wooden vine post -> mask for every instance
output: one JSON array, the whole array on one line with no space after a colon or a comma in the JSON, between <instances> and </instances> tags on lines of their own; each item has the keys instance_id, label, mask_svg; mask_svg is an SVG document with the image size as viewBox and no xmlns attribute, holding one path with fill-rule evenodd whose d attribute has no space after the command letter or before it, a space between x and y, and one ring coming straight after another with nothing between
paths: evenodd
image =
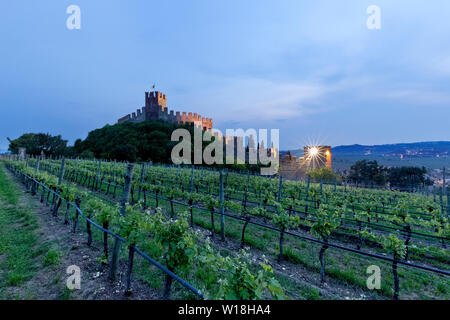
<instances>
[{"instance_id":1,"label":"wooden vine post","mask_svg":"<svg viewBox=\"0 0 450 320\"><path fill-rule=\"evenodd\" d=\"M57 217L57 212L62 201L59 192L58 194L58 189L57 187L53 196L52 204L52 208L51 208L53 216ZM64 171L65 159L64 156L61 160L61 164L59 173L58 182L58 187L61 188L61 186L63 181ZM60 190L61 192L61 189L59 189Z\"/></svg>"},{"instance_id":2,"label":"wooden vine post","mask_svg":"<svg viewBox=\"0 0 450 320\"><path fill-rule=\"evenodd\" d=\"M61 185L62 184L64 171L65 158L62 158L61 163L59 175L58 181L58 185Z\"/></svg>"},{"instance_id":3,"label":"wooden vine post","mask_svg":"<svg viewBox=\"0 0 450 320\"><path fill-rule=\"evenodd\" d=\"M75 217L73 223L72 233L75 233L77 228L79 214L78 209L80 208L81 202L81 201L78 196L77 196L75 200L76 207L75 210Z\"/></svg>"},{"instance_id":4,"label":"wooden vine post","mask_svg":"<svg viewBox=\"0 0 450 320\"><path fill-rule=\"evenodd\" d=\"M116 182L116 170L115 172L117 162L115 161L117 160L114 160L113 173L113 179L115 184Z\"/></svg>"},{"instance_id":5,"label":"wooden vine post","mask_svg":"<svg viewBox=\"0 0 450 320\"><path fill-rule=\"evenodd\" d=\"M40 156L36 157L36 162L35 166L34 175L36 175L39 170L40 161L40 157L38 157Z\"/></svg>"},{"instance_id":6,"label":"wooden vine post","mask_svg":"<svg viewBox=\"0 0 450 320\"><path fill-rule=\"evenodd\" d=\"M279 182L278 195L277 200L280 204L281 201L282 191L282 186L283 182L281 174L280 174L279 178Z\"/></svg>"},{"instance_id":7,"label":"wooden vine post","mask_svg":"<svg viewBox=\"0 0 450 320\"><path fill-rule=\"evenodd\" d=\"M130 188L132 180L133 164L128 164L125 179L122 197L120 201L120 211L119 213L122 217L125 213L126 204L127 204L130 192ZM113 281L116 279L117 268L118 264L119 256L121 242L116 236L115 240L110 270L109 277L110 280Z\"/></svg>"},{"instance_id":8,"label":"wooden vine post","mask_svg":"<svg viewBox=\"0 0 450 320\"><path fill-rule=\"evenodd\" d=\"M191 171L190 186L189 192L192 193L193 189L194 175L194 167L192 164Z\"/></svg>"},{"instance_id":9,"label":"wooden vine post","mask_svg":"<svg viewBox=\"0 0 450 320\"><path fill-rule=\"evenodd\" d=\"M36 157L36 162L34 172L34 177L36 180L37 173L39 170L39 157ZM33 183L32 196L36 195L36 194L38 187L37 183L35 183L37 182Z\"/></svg>"},{"instance_id":10,"label":"wooden vine post","mask_svg":"<svg viewBox=\"0 0 450 320\"><path fill-rule=\"evenodd\" d=\"M95 188L93 189L97 190L99 186L98 186L101 173L101 161L99 158L98 163L98 168L96 176ZM100 187L101 189L101 186Z\"/></svg>"},{"instance_id":11,"label":"wooden vine post","mask_svg":"<svg viewBox=\"0 0 450 320\"><path fill-rule=\"evenodd\" d=\"M305 215L307 218L308 214L308 205L309 191L311 178L309 174L307 180L306 194L305 201Z\"/></svg>"},{"instance_id":12,"label":"wooden vine post","mask_svg":"<svg viewBox=\"0 0 450 320\"><path fill-rule=\"evenodd\" d=\"M450 214L450 197L449 190L446 186L446 169L444 166L443 171L443 188L442 186L443 192L446 192L447 201L446 208L447 216L449 216Z\"/></svg>"},{"instance_id":13,"label":"wooden vine post","mask_svg":"<svg viewBox=\"0 0 450 320\"><path fill-rule=\"evenodd\" d=\"M309 195L309 191L311 179L311 177L309 174L307 180L306 195L306 201L308 201Z\"/></svg>"},{"instance_id":14,"label":"wooden vine post","mask_svg":"<svg viewBox=\"0 0 450 320\"><path fill-rule=\"evenodd\" d=\"M221 170L219 171L220 189L220 198L221 218L221 222L220 220L221 226L221 240L224 241L225 241L225 231L224 212L224 190L223 175L223 171Z\"/></svg>"},{"instance_id":15,"label":"wooden vine post","mask_svg":"<svg viewBox=\"0 0 450 320\"><path fill-rule=\"evenodd\" d=\"M133 266L135 249L135 245L134 244L130 244L128 250L129 250L128 257L128 269L126 277L126 284L125 295L128 296L132 295L131 282L131 277Z\"/></svg>"},{"instance_id":16,"label":"wooden vine post","mask_svg":"<svg viewBox=\"0 0 450 320\"><path fill-rule=\"evenodd\" d=\"M447 195L447 217L450 217L450 186L447 186L446 190L448 191L446 191Z\"/></svg>"},{"instance_id":17,"label":"wooden vine post","mask_svg":"<svg viewBox=\"0 0 450 320\"><path fill-rule=\"evenodd\" d=\"M443 196L443 192L445 183L445 166L443 169L443 184L441 188L440 186L439 199L439 200L441 208L441 213L443 216L444 212Z\"/></svg>"},{"instance_id":18,"label":"wooden vine post","mask_svg":"<svg viewBox=\"0 0 450 320\"><path fill-rule=\"evenodd\" d=\"M144 180L145 173L144 175L145 167L145 163L142 163L141 165L140 180L138 188L138 202L140 201L141 197L142 187Z\"/></svg>"},{"instance_id":19,"label":"wooden vine post","mask_svg":"<svg viewBox=\"0 0 450 320\"><path fill-rule=\"evenodd\" d=\"M396 253L394 252L392 267L393 274L394 278L394 289L393 300L399 300L399 288L400 290L399 284L399 280L397 266L398 257Z\"/></svg>"}]
</instances>

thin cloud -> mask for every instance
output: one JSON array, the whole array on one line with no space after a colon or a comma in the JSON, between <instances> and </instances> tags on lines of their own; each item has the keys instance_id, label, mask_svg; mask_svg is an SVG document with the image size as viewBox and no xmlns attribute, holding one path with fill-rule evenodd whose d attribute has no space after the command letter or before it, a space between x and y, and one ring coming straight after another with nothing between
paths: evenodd
<instances>
[{"instance_id":1,"label":"thin cloud","mask_svg":"<svg viewBox=\"0 0 450 320\"><path fill-rule=\"evenodd\" d=\"M226 83L219 88L208 92L203 92L203 97L202 101L198 101L198 109L205 110L214 105L214 116L222 122L237 121L243 122L250 121L274 121L287 120L306 115L316 111L310 105L317 103L326 93L326 88L319 84L311 84L281 83L263 79L248 78L244 79L235 79L227 80Z\"/></svg>"}]
</instances>

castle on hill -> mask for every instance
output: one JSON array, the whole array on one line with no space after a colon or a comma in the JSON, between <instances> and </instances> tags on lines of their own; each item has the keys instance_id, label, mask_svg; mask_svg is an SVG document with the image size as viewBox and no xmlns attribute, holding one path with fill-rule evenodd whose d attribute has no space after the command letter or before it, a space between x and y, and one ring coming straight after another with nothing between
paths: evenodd
<instances>
[{"instance_id":1,"label":"castle on hill","mask_svg":"<svg viewBox=\"0 0 450 320\"><path fill-rule=\"evenodd\" d=\"M272 146L267 148L263 145L256 144L252 136L248 137L248 144L244 137L223 135L212 131L213 127L213 120L202 116L196 113L189 112L169 111L167 105L167 96L161 92L157 91L145 92L145 106L130 114L118 119L118 123L129 122L139 122L160 120L166 122L179 124L188 123L201 124L201 128L206 131L210 131L217 139L223 139L224 145L224 154L227 146L231 142L234 147L233 154L233 159L237 159L238 155L238 148L244 149L243 159L244 163L249 163L249 153L255 154L259 162L259 150L264 148L268 156L273 158L279 160L280 169L279 174L285 178L295 180L301 179L305 178L307 171L313 168L319 168L325 166L331 168L331 146L319 146L315 147L307 146L304 147L304 157L297 158L289 153L282 156L277 149Z\"/></svg>"},{"instance_id":2,"label":"castle on hill","mask_svg":"<svg viewBox=\"0 0 450 320\"><path fill-rule=\"evenodd\" d=\"M199 114L190 112L175 112L172 110L169 111L167 105L167 96L159 91L155 91L151 92L145 92L145 105L140 109L117 120L119 124L128 121L135 122L139 122L160 120L165 122L181 124L188 123L200 122L203 130L212 130L213 126L213 120L210 118L203 117Z\"/></svg>"}]
</instances>

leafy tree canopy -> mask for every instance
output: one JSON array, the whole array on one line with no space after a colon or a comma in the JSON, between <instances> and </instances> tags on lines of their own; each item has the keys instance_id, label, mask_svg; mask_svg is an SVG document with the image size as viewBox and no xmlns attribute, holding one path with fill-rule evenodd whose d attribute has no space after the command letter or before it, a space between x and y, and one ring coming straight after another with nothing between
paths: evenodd
<instances>
[{"instance_id":1,"label":"leafy tree canopy","mask_svg":"<svg viewBox=\"0 0 450 320\"><path fill-rule=\"evenodd\" d=\"M434 184L431 180L425 177L427 170L423 167L397 167L387 168L378 164L377 161L371 161L361 160L352 165L348 179L357 183L363 183L367 185L371 184L376 185L384 185L387 183L394 187L399 187L403 188L408 187L415 187Z\"/></svg>"},{"instance_id":2,"label":"leafy tree canopy","mask_svg":"<svg viewBox=\"0 0 450 320\"><path fill-rule=\"evenodd\" d=\"M76 140L73 149L73 155L90 155L90 152L96 158L113 159L132 162L137 161L146 161L150 160L154 162L163 163L169 162L172 148L178 142L172 142L171 137L172 131L180 126L160 121L148 121L140 123L134 123L128 122L112 125L107 125L102 128L91 131L85 140ZM182 126L189 130L193 130L188 126Z\"/></svg>"},{"instance_id":3,"label":"leafy tree canopy","mask_svg":"<svg viewBox=\"0 0 450 320\"><path fill-rule=\"evenodd\" d=\"M46 156L57 156L64 155L66 151L67 147L67 140L62 139L61 135L53 136L49 134L39 133L26 133L16 139L12 140L9 138L7 138L9 142L9 150L14 153L18 153L20 147L26 148L27 154L34 155L40 155L42 150Z\"/></svg>"},{"instance_id":4,"label":"leafy tree canopy","mask_svg":"<svg viewBox=\"0 0 450 320\"><path fill-rule=\"evenodd\" d=\"M338 174L334 173L332 169L328 167L321 167L321 168L310 170L305 174L309 175L313 180L317 181L321 180L329 182L332 181L339 181L342 179L341 178Z\"/></svg>"},{"instance_id":5,"label":"leafy tree canopy","mask_svg":"<svg viewBox=\"0 0 450 320\"><path fill-rule=\"evenodd\" d=\"M350 170L349 179L354 182L359 183L371 184L380 185L384 185L386 182L386 174L388 169L383 166L378 165L377 161L370 161L362 160L357 162L351 166Z\"/></svg>"}]
</instances>

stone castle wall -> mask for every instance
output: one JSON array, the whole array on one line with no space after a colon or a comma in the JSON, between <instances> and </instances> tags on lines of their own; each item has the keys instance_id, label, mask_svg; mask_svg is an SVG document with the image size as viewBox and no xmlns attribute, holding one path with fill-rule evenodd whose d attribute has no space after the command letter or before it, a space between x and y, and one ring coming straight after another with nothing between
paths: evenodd
<instances>
[{"instance_id":1,"label":"stone castle wall","mask_svg":"<svg viewBox=\"0 0 450 320\"><path fill-rule=\"evenodd\" d=\"M285 157L280 157L280 175L284 178L291 180L297 180L304 179L308 170L307 162L305 161L303 157L298 158L298 160L296 156L291 156L289 153L283 156Z\"/></svg>"},{"instance_id":2,"label":"stone castle wall","mask_svg":"<svg viewBox=\"0 0 450 320\"><path fill-rule=\"evenodd\" d=\"M134 122L141 122L146 121L159 120L171 123L179 123L177 124L200 122L203 129L210 130L213 128L213 120L210 118L203 117L199 114L190 112L175 112L172 110L169 111L167 107L167 98L165 94L156 91L154 92L145 92L145 106L140 109L119 119L118 118L118 123L129 121Z\"/></svg>"}]
</instances>

